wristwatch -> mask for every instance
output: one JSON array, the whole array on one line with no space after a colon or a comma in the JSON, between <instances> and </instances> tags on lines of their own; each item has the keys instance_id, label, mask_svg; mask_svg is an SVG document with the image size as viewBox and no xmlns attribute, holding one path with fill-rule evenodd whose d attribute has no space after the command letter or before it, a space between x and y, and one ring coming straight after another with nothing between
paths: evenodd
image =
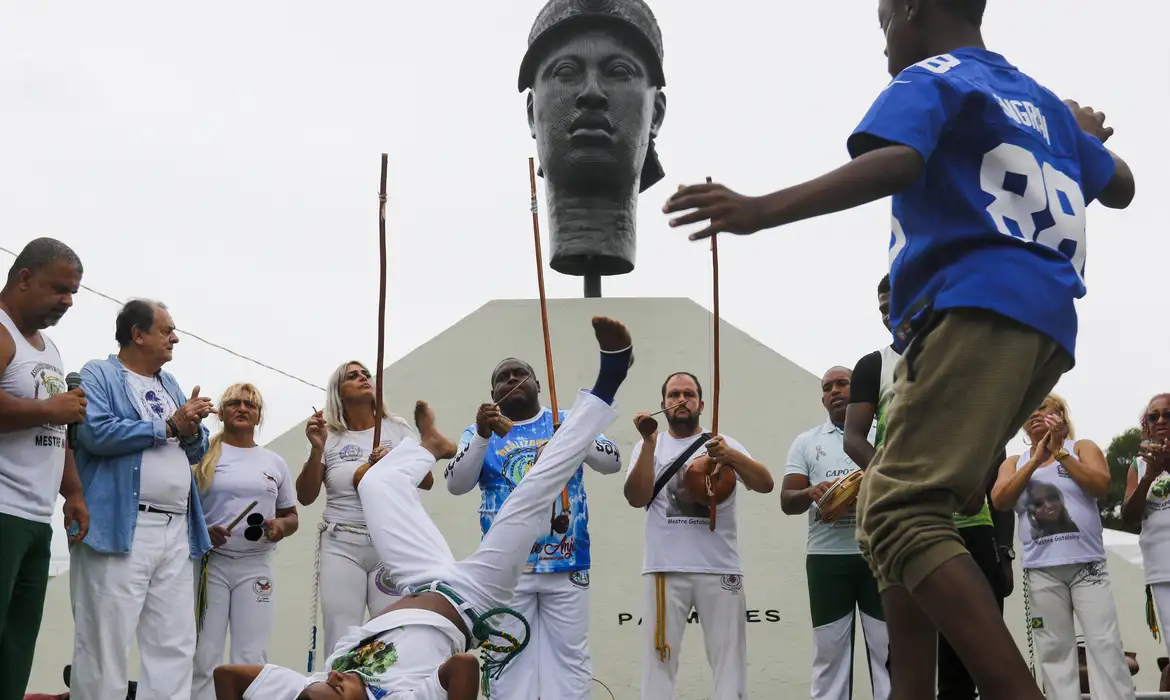
<instances>
[{"instance_id":1,"label":"wristwatch","mask_svg":"<svg viewBox=\"0 0 1170 700\"><path fill-rule=\"evenodd\" d=\"M999 548L1001 555L1005 557L1010 561L1014 561L1016 554L1013 546L1007 545L1001 545Z\"/></svg>"},{"instance_id":2,"label":"wristwatch","mask_svg":"<svg viewBox=\"0 0 1170 700\"><path fill-rule=\"evenodd\" d=\"M1071 454L1063 447L1054 454L1054 459L1058 462L1068 458Z\"/></svg>"}]
</instances>

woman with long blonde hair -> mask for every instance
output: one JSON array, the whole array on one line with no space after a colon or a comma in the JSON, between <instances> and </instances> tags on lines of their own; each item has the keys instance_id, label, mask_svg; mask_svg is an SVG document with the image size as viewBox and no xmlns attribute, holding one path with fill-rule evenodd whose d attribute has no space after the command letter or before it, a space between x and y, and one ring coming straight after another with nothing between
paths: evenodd
<instances>
[{"instance_id":1,"label":"woman with long blonde hair","mask_svg":"<svg viewBox=\"0 0 1170 700\"><path fill-rule=\"evenodd\" d=\"M371 373L362 362L348 361L338 366L328 381L325 408L311 416L306 426L309 453L296 482L297 500L306 507L316 501L324 487L326 498L323 520L318 526L308 672L313 672L313 658L317 645L317 609L319 600L324 631L323 648L328 654L349 628L362 625L369 616L375 615L399 599L400 594L384 568L370 538L354 481L354 474L369 467L377 409L380 401L383 415L380 438L380 453L392 449L409 437L417 437L408 421L387 412L383 397L376 397ZM434 478L428 473L419 488L430 489Z\"/></svg>"},{"instance_id":2,"label":"woman with long blonde hair","mask_svg":"<svg viewBox=\"0 0 1170 700\"><path fill-rule=\"evenodd\" d=\"M192 700L216 700L212 672L223 660L229 626L231 634L230 664L265 664L275 610L272 556L277 542L295 533L299 523L290 471L282 457L256 444L255 433L263 418L263 399L254 384L234 384L225 391L219 403L220 432L211 438L205 458L195 467L195 478L213 547L205 558L199 583L200 630L194 661Z\"/></svg>"},{"instance_id":3,"label":"woman with long blonde hair","mask_svg":"<svg viewBox=\"0 0 1170 700\"><path fill-rule=\"evenodd\" d=\"M1026 600L1031 606L1030 632L1034 638L1046 696L1054 700L1078 700L1081 696L1080 662L1073 616L1081 623L1087 655L1089 683L1094 699L1118 700L1135 698L1135 691L1125 659L1107 567L1098 499L1106 498L1111 480L1105 456L1094 441L1076 438L1067 403L1057 394L1050 394L1023 427L1031 446L1027 453L1011 456L1002 463L991 495L994 508L1017 511Z\"/></svg>"}]
</instances>

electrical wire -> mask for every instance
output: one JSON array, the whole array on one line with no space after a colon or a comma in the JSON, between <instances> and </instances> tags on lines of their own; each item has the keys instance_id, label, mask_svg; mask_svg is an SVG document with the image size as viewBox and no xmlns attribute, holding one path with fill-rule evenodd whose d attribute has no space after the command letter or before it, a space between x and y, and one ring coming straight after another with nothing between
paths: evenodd
<instances>
[{"instance_id":1,"label":"electrical wire","mask_svg":"<svg viewBox=\"0 0 1170 700\"><path fill-rule=\"evenodd\" d=\"M290 373L284 371L258 360L233 350L227 347L209 340L192 332L176 328L176 332L209 346L217 349L243 360L318 390L325 392L324 388ZM80 288L95 295L120 305L125 305L123 301L83 284ZM18 254L0 245L0 250L16 258Z\"/></svg>"}]
</instances>

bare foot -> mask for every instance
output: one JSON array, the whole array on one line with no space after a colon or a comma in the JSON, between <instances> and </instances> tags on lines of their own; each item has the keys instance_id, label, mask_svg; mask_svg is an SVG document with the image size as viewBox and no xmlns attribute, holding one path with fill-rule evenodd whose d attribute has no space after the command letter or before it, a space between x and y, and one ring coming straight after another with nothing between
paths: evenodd
<instances>
[{"instance_id":1,"label":"bare foot","mask_svg":"<svg viewBox=\"0 0 1170 700\"><path fill-rule=\"evenodd\" d=\"M632 338L627 328L620 322L607 317L595 316L592 322L601 352L618 352L632 347ZM633 364L632 356L629 364Z\"/></svg>"},{"instance_id":2,"label":"bare foot","mask_svg":"<svg viewBox=\"0 0 1170 700\"><path fill-rule=\"evenodd\" d=\"M434 455L436 459L451 459L457 455L457 445L441 433L435 424L435 416L433 411L425 401L419 400L416 404L414 415L416 426L419 432L421 445Z\"/></svg>"}]
</instances>

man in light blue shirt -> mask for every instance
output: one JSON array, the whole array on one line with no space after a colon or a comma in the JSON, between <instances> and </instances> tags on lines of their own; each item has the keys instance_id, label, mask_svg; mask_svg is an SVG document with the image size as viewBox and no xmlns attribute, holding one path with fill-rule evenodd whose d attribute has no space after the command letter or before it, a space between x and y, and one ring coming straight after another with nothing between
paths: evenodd
<instances>
[{"instance_id":1,"label":"man in light blue shirt","mask_svg":"<svg viewBox=\"0 0 1170 700\"><path fill-rule=\"evenodd\" d=\"M87 362L82 371L82 385L88 400L86 420L80 427L76 462L91 516L87 538L71 549L70 584L75 627L75 648L71 675L74 700L123 700L127 691L127 655L136 632L141 659L140 697L189 700L196 635L193 565L211 546L191 467L199 462L208 448L208 431L200 421L213 411L211 400L200 396L197 386L188 400L173 377L161 369L173 356L173 345L178 342L173 321L163 303L133 299L125 305L117 318L115 337L121 349L115 357Z\"/></svg>"}]
</instances>

